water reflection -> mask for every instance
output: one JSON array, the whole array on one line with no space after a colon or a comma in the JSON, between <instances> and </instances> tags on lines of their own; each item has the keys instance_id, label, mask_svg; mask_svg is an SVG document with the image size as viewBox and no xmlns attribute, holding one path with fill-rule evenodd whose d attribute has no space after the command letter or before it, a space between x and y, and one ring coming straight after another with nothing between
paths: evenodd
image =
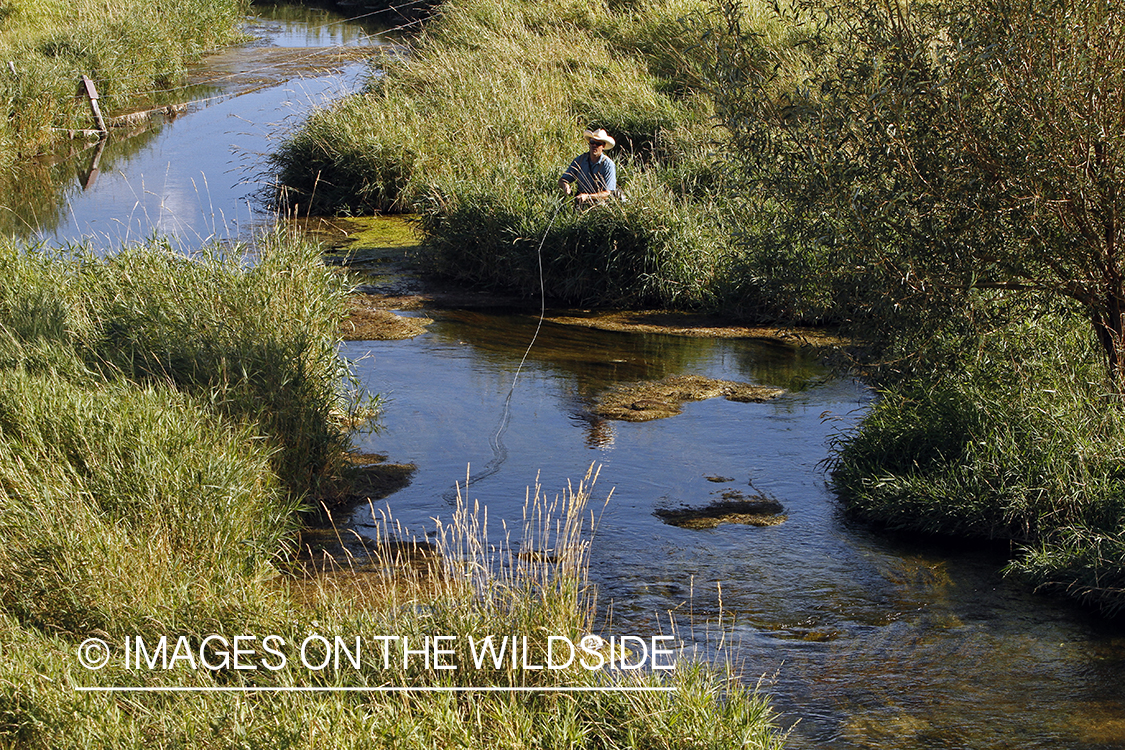
<instances>
[{"instance_id":1,"label":"water reflection","mask_svg":"<svg viewBox=\"0 0 1125 750\"><path fill-rule=\"evenodd\" d=\"M3 197L0 207L0 233L25 240L38 239L53 235L58 227L66 223L68 211L82 191L96 187L98 174L120 172L136 154L150 146L160 132L154 128L143 128L132 133L116 132L109 140L76 139L51 156L17 162L9 170L0 170L0 193Z\"/></svg>"},{"instance_id":2,"label":"water reflection","mask_svg":"<svg viewBox=\"0 0 1125 750\"><path fill-rule=\"evenodd\" d=\"M347 15L342 15L339 11L313 5L296 5L254 2L253 13L245 27L246 33L264 40L262 43L285 48L309 48L371 46L380 46L384 43L379 34L399 24L400 16L389 9L375 10L364 8L347 8Z\"/></svg>"},{"instance_id":3,"label":"water reflection","mask_svg":"<svg viewBox=\"0 0 1125 750\"><path fill-rule=\"evenodd\" d=\"M659 380L672 375L696 371L701 367L721 368L737 373L750 382L782 386L797 391L824 378L826 373L812 351L769 341L716 339L606 331L580 326L556 324L546 321L527 361L574 378L575 391L584 398L599 393L610 385L635 380ZM499 369L507 367L513 371L534 335L538 322L537 316L522 314L504 314L474 310L437 311L426 314L449 324L436 327L430 332L434 340L472 346L476 357L486 360Z\"/></svg>"},{"instance_id":4,"label":"water reflection","mask_svg":"<svg viewBox=\"0 0 1125 750\"><path fill-rule=\"evenodd\" d=\"M115 247L121 242L145 240L154 234L168 235L188 249L215 239L245 238L250 228L273 218L257 199L264 192L265 159L289 124L297 124L308 109L358 89L365 71L364 55L384 42L373 16L354 23L324 9L258 5L244 28L253 40L241 47L222 51L205 59L187 84L153 94L149 100L131 103L141 110L177 105L169 115L159 114L124 128L113 127L107 140L76 138L48 157L22 161L0 174L0 232L8 236L51 244L92 242L99 247ZM122 113L106 110L107 118Z\"/></svg>"},{"instance_id":5,"label":"water reflection","mask_svg":"<svg viewBox=\"0 0 1125 750\"><path fill-rule=\"evenodd\" d=\"M519 520L526 487L539 475L551 492L583 474L593 458L601 464L600 498L613 488L592 546L591 575L599 588L604 627L616 632L671 633L709 658L732 658L750 683L762 676L796 748L1105 748L1125 744L1125 695L1116 676L1125 663L1122 640L1112 628L1062 603L1039 597L998 574L1008 551L893 537L847 522L825 485L822 462L834 431L857 418L870 396L854 382L831 379L810 354L789 346L753 342L626 334L546 323L513 394L511 420L504 437L509 456L501 471L469 489L469 497L487 503L492 522ZM466 461L480 467L493 456L487 445L520 359L535 329L536 316L475 311L426 311L437 321L425 335L405 342L348 342L345 355L362 359L361 374L369 388L390 396L383 428L361 446L419 466L412 484L387 500L392 514L419 535L450 511L442 496L464 472ZM590 415L591 398L614 383L680 374L784 385L791 393L765 405L714 400L688 404L681 415L648 423L605 422ZM666 525L652 514L659 507L706 504L720 492L763 492L784 504L787 522L761 529L732 523L699 531ZM352 520L361 529L372 521L365 507Z\"/></svg>"}]
</instances>

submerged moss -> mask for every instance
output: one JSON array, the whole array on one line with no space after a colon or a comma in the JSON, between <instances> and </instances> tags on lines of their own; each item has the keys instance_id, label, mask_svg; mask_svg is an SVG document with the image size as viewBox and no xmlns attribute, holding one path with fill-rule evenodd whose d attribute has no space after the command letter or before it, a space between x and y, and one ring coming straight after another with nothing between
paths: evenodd
<instances>
[{"instance_id":1,"label":"submerged moss","mask_svg":"<svg viewBox=\"0 0 1125 750\"><path fill-rule=\"evenodd\" d=\"M355 251L379 249L412 247L418 245L419 241L409 217L397 216L367 216L347 220L348 234L346 244L340 248L346 251Z\"/></svg>"},{"instance_id":2,"label":"submerged moss","mask_svg":"<svg viewBox=\"0 0 1125 750\"><path fill-rule=\"evenodd\" d=\"M676 375L657 381L645 381L617 386L604 393L593 408L594 413L604 418L635 422L647 421L673 416L680 413L683 402L704 400L721 396L728 400L742 402L763 402L784 394L784 389L714 379L696 375Z\"/></svg>"},{"instance_id":3,"label":"submerged moss","mask_svg":"<svg viewBox=\"0 0 1125 750\"><path fill-rule=\"evenodd\" d=\"M341 323L341 336L346 340L393 340L411 338L424 333L433 320L425 317L406 317L398 315L389 308L386 300L369 295L355 295L350 299L348 315Z\"/></svg>"},{"instance_id":4,"label":"submerged moss","mask_svg":"<svg viewBox=\"0 0 1125 750\"><path fill-rule=\"evenodd\" d=\"M675 509L659 509L653 513L667 524L690 529L707 529L714 528L723 523L733 523L763 527L778 525L787 520L782 504L775 499L762 494L747 496L736 490L727 490L722 493L723 499L702 507L686 507Z\"/></svg>"},{"instance_id":5,"label":"submerged moss","mask_svg":"<svg viewBox=\"0 0 1125 750\"><path fill-rule=\"evenodd\" d=\"M615 310L558 315L548 318L552 322L617 332L667 334L699 338L750 339L777 341L804 346L825 347L839 347L848 345L851 341L823 328L736 325L721 317L690 312L662 310Z\"/></svg>"}]
</instances>

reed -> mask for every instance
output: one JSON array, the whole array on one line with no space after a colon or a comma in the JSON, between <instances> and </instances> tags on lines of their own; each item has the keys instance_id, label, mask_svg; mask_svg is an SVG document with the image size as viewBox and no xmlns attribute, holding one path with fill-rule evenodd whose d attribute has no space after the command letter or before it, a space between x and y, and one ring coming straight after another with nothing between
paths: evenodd
<instances>
[{"instance_id":1,"label":"reed","mask_svg":"<svg viewBox=\"0 0 1125 750\"><path fill-rule=\"evenodd\" d=\"M318 212L420 211L425 242L435 250L435 271L529 295L539 289L528 247L547 229L561 171L584 146L579 134L587 126L607 128L619 145L612 153L628 202L582 216L562 216L548 238L550 290L555 299L567 302L696 306L709 302L711 273L718 268L719 229L713 188L722 181L708 103L702 91L668 84L641 48L671 28L655 19L680 8L652 2L622 8L560 0L548 2L446 2L406 54L379 60L366 92L313 113L274 156L282 203Z\"/></svg>"},{"instance_id":2,"label":"reed","mask_svg":"<svg viewBox=\"0 0 1125 750\"><path fill-rule=\"evenodd\" d=\"M272 156L278 179L277 201L290 210L349 213L420 212L423 239L433 252L431 269L464 281L525 295L538 294L537 259L529 249L545 234L547 290L556 302L589 305L650 305L721 310L736 316L803 322L826 320L825 302L797 285L815 273L781 288L768 273L785 265L784 259L730 242L732 215L768 230L781 211L770 201L730 201L739 178L726 135L716 124L711 96L721 19L703 0L646 0L600 3L455 0L445 3L407 50L376 60L366 92L315 111ZM586 127L605 127L619 145L611 152L628 202L578 216L566 212L551 223L559 174L584 145L578 134ZM749 4L747 32L784 51L799 48L800 34L756 2Z\"/></svg>"},{"instance_id":3,"label":"reed","mask_svg":"<svg viewBox=\"0 0 1125 750\"><path fill-rule=\"evenodd\" d=\"M492 195L464 193L445 207L427 211L420 218L421 229L428 237L433 270L477 287L539 296L541 264L543 286L548 300L578 305L691 307L707 304L723 249L717 218L673 193L650 176L640 175L632 182L630 198L626 203L610 202L584 211L548 192Z\"/></svg>"}]
</instances>

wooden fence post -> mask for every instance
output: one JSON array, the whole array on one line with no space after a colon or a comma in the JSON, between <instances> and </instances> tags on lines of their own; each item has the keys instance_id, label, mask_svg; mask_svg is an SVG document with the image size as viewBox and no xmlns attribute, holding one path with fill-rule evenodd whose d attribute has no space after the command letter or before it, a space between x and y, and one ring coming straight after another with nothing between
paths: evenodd
<instances>
[{"instance_id":1,"label":"wooden fence post","mask_svg":"<svg viewBox=\"0 0 1125 750\"><path fill-rule=\"evenodd\" d=\"M93 81L85 75L82 75L82 81L98 130L103 134L108 132L107 128L102 116L98 102L99 97Z\"/></svg>"}]
</instances>

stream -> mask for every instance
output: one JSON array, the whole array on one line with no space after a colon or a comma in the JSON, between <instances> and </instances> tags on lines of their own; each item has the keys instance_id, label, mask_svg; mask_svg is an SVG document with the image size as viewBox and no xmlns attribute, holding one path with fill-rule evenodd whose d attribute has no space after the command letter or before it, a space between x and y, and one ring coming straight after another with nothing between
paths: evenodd
<instances>
[{"instance_id":1,"label":"stream","mask_svg":"<svg viewBox=\"0 0 1125 750\"><path fill-rule=\"evenodd\" d=\"M545 322L513 389L513 379L539 319L523 309L469 308L414 311L434 320L425 333L404 341L345 341L340 353L354 362L360 383L386 400L378 431L356 435L357 448L417 467L409 485L376 504L355 509L347 523L363 534L387 508L408 534L423 536L452 511L447 496L457 483L495 458L490 442L512 393L499 471L469 487L468 496L488 505L490 523L519 524L528 487L539 481L551 497L599 466L592 502L599 519L591 550L590 578L598 587L600 609L612 633L670 633L707 656L720 639L745 680L769 693L793 748L1125 748L1125 631L1070 604L1034 593L999 574L1008 550L890 535L850 522L827 487L824 464L833 437L857 422L873 396L854 380L832 377L805 348L766 340L694 338L654 333L623 333ZM187 107L172 119L112 137L99 155L82 141L0 178L0 232L49 245L90 243L109 252L121 243L161 234L186 247L248 238L250 230L274 220L255 199L268 185L266 156L307 111L358 87L366 69L353 50L386 43L375 29L320 10L257 6L245 28L257 41L207 58L185 91ZM739 403L718 398L685 404L681 415L640 423L603 420L590 410L596 396L614 384L688 374L786 388L785 395L764 403ZM665 524L656 511L707 505L726 493L767 496L784 506L784 523L761 527L732 522L698 530Z\"/></svg>"}]
</instances>

